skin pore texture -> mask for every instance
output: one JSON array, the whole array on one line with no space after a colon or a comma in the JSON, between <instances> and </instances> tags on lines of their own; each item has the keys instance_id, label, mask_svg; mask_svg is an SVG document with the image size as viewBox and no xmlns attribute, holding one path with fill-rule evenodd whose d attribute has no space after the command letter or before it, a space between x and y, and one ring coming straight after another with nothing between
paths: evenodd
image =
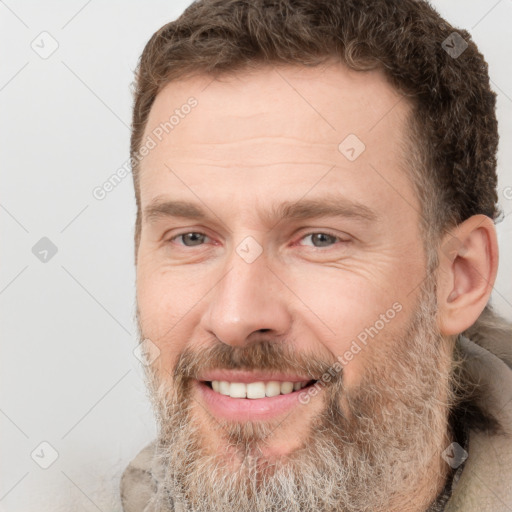
<instances>
[{"instance_id":1,"label":"skin pore texture","mask_svg":"<svg viewBox=\"0 0 512 512\"><path fill-rule=\"evenodd\" d=\"M193 96L198 104L159 140L140 165L141 233L137 256L137 313L141 340L150 340L160 356L146 367L149 389L159 421L159 461L162 474L155 501L178 510L211 510L426 511L442 489L451 469L440 455L452 440L447 414L454 401L454 334L465 328L455 308L475 288L463 265L446 258L437 272L429 272L420 226L420 204L404 168L403 152L407 117L412 106L376 71L355 73L338 63L312 68L266 66L217 78L200 75L168 84L155 98L144 136L150 136ZM207 400L204 385L206 373L221 369L298 375L317 381L331 368L331 378L314 393L295 393L309 398L268 416L226 417ZM364 150L352 161L338 146L352 133L364 144ZM190 203L205 214L194 218L182 203ZM467 245L468 258L479 249L479 240ZM366 332L366 342L353 345ZM486 303L484 293L475 310Z\"/></svg>"}]
</instances>

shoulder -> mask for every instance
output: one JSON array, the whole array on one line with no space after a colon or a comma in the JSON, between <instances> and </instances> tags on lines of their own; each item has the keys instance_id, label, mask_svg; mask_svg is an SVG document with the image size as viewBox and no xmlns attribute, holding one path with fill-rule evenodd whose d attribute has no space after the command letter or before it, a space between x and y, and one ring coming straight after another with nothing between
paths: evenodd
<instances>
[{"instance_id":1,"label":"shoulder","mask_svg":"<svg viewBox=\"0 0 512 512\"><path fill-rule=\"evenodd\" d=\"M122 474L120 488L121 499L124 512L142 512L148 504L155 493L157 489L157 484L153 476L152 467L155 451L156 441L154 441L141 450L139 453L129 464Z\"/></svg>"}]
</instances>

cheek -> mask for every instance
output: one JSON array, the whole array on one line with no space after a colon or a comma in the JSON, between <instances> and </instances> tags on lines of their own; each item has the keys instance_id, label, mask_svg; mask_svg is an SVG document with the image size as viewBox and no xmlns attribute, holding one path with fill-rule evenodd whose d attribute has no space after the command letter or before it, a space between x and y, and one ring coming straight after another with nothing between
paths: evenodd
<instances>
[{"instance_id":1,"label":"cheek","mask_svg":"<svg viewBox=\"0 0 512 512\"><path fill-rule=\"evenodd\" d=\"M169 271L156 270L139 264L137 271L137 299L142 333L145 338L149 338L160 350L159 364L168 369L173 368L178 355L184 350L186 342L191 338L193 326L198 324L197 313L197 305L201 297L201 293L191 276L184 276L182 270L176 269Z\"/></svg>"},{"instance_id":2,"label":"cheek","mask_svg":"<svg viewBox=\"0 0 512 512\"><path fill-rule=\"evenodd\" d=\"M322 350L327 349L343 369L345 385L350 388L356 386L371 361L379 362L381 356L385 357L386 348L392 344L408 325L414 297L407 297L408 290L395 279L395 286L386 285L349 273L345 275L339 274L337 279L324 277L315 280L315 285L311 286L311 280L299 279L295 281L294 290L308 308L301 316L303 321L309 325L309 329L314 332L314 338L323 345Z\"/></svg>"}]
</instances>

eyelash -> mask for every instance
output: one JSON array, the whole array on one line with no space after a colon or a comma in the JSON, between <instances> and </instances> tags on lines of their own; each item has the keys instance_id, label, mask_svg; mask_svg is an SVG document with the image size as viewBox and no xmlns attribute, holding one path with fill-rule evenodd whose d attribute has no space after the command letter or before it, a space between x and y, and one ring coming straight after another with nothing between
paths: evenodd
<instances>
[{"instance_id":1,"label":"eyelash","mask_svg":"<svg viewBox=\"0 0 512 512\"><path fill-rule=\"evenodd\" d=\"M299 241L304 239L307 237L320 234L328 236L335 239L338 243L346 243L350 240L345 240L339 236L335 234L328 231L313 231L302 235ZM175 240L188 234L192 234L199 235L209 238L206 234L200 232L192 231L190 232L185 232L175 235L168 240L169 243L173 243ZM183 244L177 244L182 247L188 248L199 247L197 246L187 246ZM307 246L316 249L326 249L322 247ZM333 242L332 246L327 247L327 250L337 243Z\"/></svg>"}]
</instances>

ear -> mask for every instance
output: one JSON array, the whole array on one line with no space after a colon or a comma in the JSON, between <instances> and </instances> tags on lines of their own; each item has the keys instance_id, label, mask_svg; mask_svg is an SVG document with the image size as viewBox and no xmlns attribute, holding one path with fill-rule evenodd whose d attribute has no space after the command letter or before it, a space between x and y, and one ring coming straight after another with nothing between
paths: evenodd
<instances>
[{"instance_id":1,"label":"ear","mask_svg":"<svg viewBox=\"0 0 512 512\"><path fill-rule=\"evenodd\" d=\"M455 335L462 332L474 324L487 304L496 278L498 263L498 250L495 226L491 218L483 215L475 215L458 225L444 236L439 251L439 265L437 281L438 321L441 333L445 335Z\"/></svg>"}]
</instances>

